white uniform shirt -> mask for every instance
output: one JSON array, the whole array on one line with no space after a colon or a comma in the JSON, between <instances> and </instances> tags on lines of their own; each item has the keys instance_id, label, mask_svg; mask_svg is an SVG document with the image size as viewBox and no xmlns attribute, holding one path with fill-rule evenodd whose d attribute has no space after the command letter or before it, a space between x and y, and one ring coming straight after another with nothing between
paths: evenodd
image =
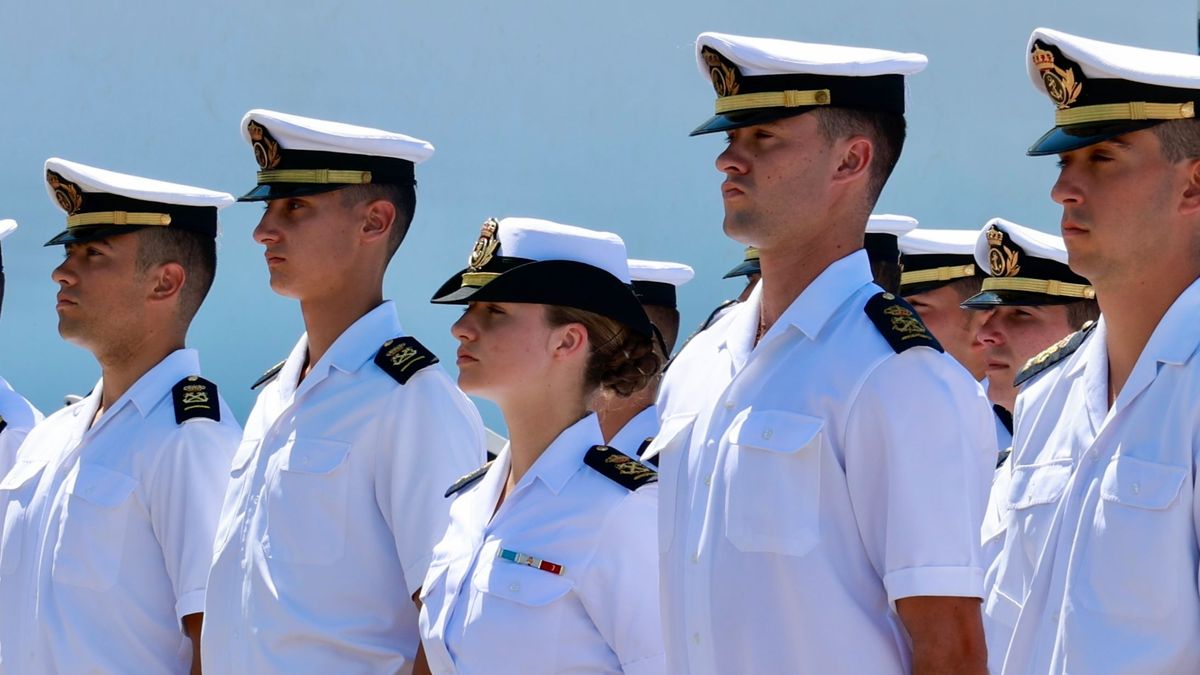
<instances>
[{"instance_id":1,"label":"white uniform shirt","mask_svg":"<svg viewBox=\"0 0 1200 675\"><path fill-rule=\"evenodd\" d=\"M639 458L638 453L643 447L647 440L657 435L659 425L657 405L651 404L632 418L615 434L607 445L631 457ZM641 458L643 462L647 460L646 456Z\"/></svg>"},{"instance_id":2,"label":"white uniform shirt","mask_svg":"<svg viewBox=\"0 0 1200 675\"><path fill-rule=\"evenodd\" d=\"M798 297L755 347L762 286L714 327L698 335L669 368L659 399L663 425L650 451L660 450L660 543L664 625L669 669L677 673L908 673L911 656L907 635L894 609L895 600L916 595L982 597L979 534L985 499L996 452L991 410L978 383L949 356L922 346L896 354L863 310L877 292L864 251L834 262Z\"/></svg>"},{"instance_id":3,"label":"white uniform shirt","mask_svg":"<svg viewBox=\"0 0 1200 675\"><path fill-rule=\"evenodd\" d=\"M562 432L528 471L496 511L495 506L509 474L509 452L506 446L482 478L453 496L450 528L437 548L422 592L421 631L428 661L434 673L662 673L665 668L659 614L655 540L657 486L652 483L631 491L583 463L590 447L603 443L596 415L590 415ZM561 575L498 557L502 550L528 555L562 566Z\"/></svg>"},{"instance_id":4,"label":"white uniform shirt","mask_svg":"<svg viewBox=\"0 0 1200 675\"><path fill-rule=\"evenodd\" d=\"M1004 673L1200 673L1200 596L1198 592L1200 504L1194 487L1200 446L1200 293L1199 280L1178 297L1154 331L1111 409L1108 405L1107 328L1103 318L1077 351L1025 386L1019 394L1006 534L997 580L984 607L990 621L1014 627Z\"/></svg>"},{"instance_id":5,"label":"white uniform shirt","mask_svg":"<svg viewBox=\"0 0 1200 675\"><path fill-rule=\"evenodd\" d=\"M4 378L0 376L0 418L3 422L0 429L0 479L4 476L13 465L17 451L25 437L35 424L43 419L42 414L28 401L15 391Z\"/></svg>"},{"instance_id":6,"label":"white uniform shirt","mask_svg":"<svg viewBox=\"0 0 1200 675\"><path fill-rule=\"evenodd\" d=\"M197 353L179 349L146 373L92 425L100 400L102 381L82 401L54 413L28 435L13 469L0 483L0 510L4 521L0 553L0 672L19 674L62 673L188 673L192 661L191 641L183 634L180 618L202 611L212 543L231 460L241 433L231 410L221 401L219 422L196 418L177 425L171 390L184 377L200 374Z\"/></svg>"},{"instance_id":7,"label":"white uniform shirt","mask_svg":"<svg viewBox=\"0 0 1200 675\"><path fill-rule=\"evenodd\" d=\"M386 301L350 326L297 386L307 352L307 338L302 336L275 379L264 387L248 419L244 437L234 461L216 540L203 636L204 666L208 673L392 673L410 668L418 643L416 609L412 599L425 574L432 550L446 528L449 504L443 497L447 484L483 463L484 431L477 411L439 366L426 366L401 385L373 361L385 341L403 335L393 304Z\"/></svg>"}]
</instances>

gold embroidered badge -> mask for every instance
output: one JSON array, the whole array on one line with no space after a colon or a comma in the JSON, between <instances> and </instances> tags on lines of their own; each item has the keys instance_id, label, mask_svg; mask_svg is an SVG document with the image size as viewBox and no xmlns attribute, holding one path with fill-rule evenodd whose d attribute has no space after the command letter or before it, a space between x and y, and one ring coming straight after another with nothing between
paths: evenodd
<instances>
[{"instance_id":1,"label":"gold embroidered badge","mask_svg":"<svg viewBox=\"0 0 1200 675\"><path fill-rule=\"evenodd\" d=\"M1056 104L1059 109L1066 109L1076 101L1082 92L1083 82L1076 82L1075 64L1061 66L1056 62L1055 54L1044 48L1041 42L1035 42L1031 55L1033 64L1040 74L1049 96Z\"/></svg>"},{"instance_id":2,"label":"gold embroidered badge","mask_svg":"<svg viewBox=\"0 0 1200 675\"><path fill-rule=\"evenodd\" d=\"M53 171L47 170L46 175L47 182L50 187L59 206L70 215L75 215L83 207L83 196L77 185L65 179L59 174Z\"/></svg>"},{"instance_id":3,"label":"gold embroidered badge","mask_svg":"<svg viewBox=\"0 0 1200 675\"><path fill-rule=\"evenodd\" d=\"M989 244L989 252L988 257L991 275L997 277L1010 277L1015 276L1021 271L1020 260L1020 253L1004 245L1005 234L993 225L986 233Z\"/></svg>"},{"instance_id":4,"label":"gold embroidered badge","mask_svg":"<svg viewBox=\"0 0 1200 675\"><path fill-rule=\"evenodd\" d=\"M702 48L701 53L709 70L710 77L718 97L724 97L736 95L740 89L739 80L739 72L736 66L717 51L707 46Z\"/></svg>"},{"instance_id":5,"label":"gold embroidered badge","mask_svg":"<svg viewBox=\"0 0 1200 675\"><path fill-rule=\"evenodd\" d=\"M626 456L619 454L612 454L605 458L605 463L612 465L621 475L628 476L635 479L641 479L656 475L656 472L642 464Z\"/></svg>"},{"instance_id":6,"label":"gold embroidered badge","mask_svg":"<svg viewBox=\"0 0 1200 675\"><path fill-rule=\"evenodd\" d=\"M269 133L266 128L254 121L250 121L247 126L248 133L250 137L256 161L261 169L272 169L278 166L281 160L280 148L278 144Z\"/></svg>"},{"instance_id":7,"label":"gold embroidered badge","mask_svg":"<svg viewBox=\"0 0 1200 675\"><path fill-rule=\"evenodd\" d=\"M495 252L500 244L498 237L498 220L489 217L482 225L480 235L475 244L468 259L468 267L473 271L479 270L492 260Z\"/></svg>"}]
</instances>

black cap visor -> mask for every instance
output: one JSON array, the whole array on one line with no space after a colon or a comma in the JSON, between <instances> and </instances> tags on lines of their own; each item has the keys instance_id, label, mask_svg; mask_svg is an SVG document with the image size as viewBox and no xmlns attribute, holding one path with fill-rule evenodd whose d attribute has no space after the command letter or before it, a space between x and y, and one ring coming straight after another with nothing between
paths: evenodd
<instances>
[{"instance_id":1,"label":"black cap visor","mask_svg":"<svg viewBox=\"0 0 1200 675\"><path fill-rule=\"evenodd\" d=\"M755 274L761 274L761 268L759 260L747 260L736 266L724 275L723 278L727 279L742 276L749 276Z\"/></svg>"},{"instance_id":2,"label":"black cap visor","mask_svg":"<svg viewBox=\"0 0 1200 675\"><path fill-rule=\"evenodd\" d=\"M129 233L139 230L146 226L126 225L119 226L114 225L110 226L94 226L70 228L60 233L43 245L50 246L89 242Z\"/></svg>"},{"instance_id":3,"label":"black cap visor","mask_svg":"<svg viewBox=\"0 0 1200 675\"><path fill-rule=\"evenodd\" d=\"M766 108L752 111L736 112L715 115L690 132L689 136L694 136L725 131L774 121L802 114L822 106L801 106L791 107Z\"/></svg>"},{"instance_id":4,"label":"black cap visor","mask_svg":"<svg viewBox=\"0 0 1200 675\"><path fill-rule=\"evenodd\" d=\"M1036 141L1027 151L1028 156L1041 156L1058 154L1082 148L1111 139L1124 134L1149 128L1160 124L1163 120L1132 120L1126 121L1076 125L1053 128Z\"/></svg>"},{"instance_id":5,"label":"black cap visor","mask_svg":"<svg viewBox=\"0 0 1200 675\"><path fill-rule=\"evenodd\" d=\"M988 290L981 292L962 302L960 306L967 309L986 310L1004 306L1039 306L1062 305L1083 301L1082 298L1008 290Z\"/></svg>"},{"instance_id":6,"label":"black cap visor","mask_svg":"<svg viewBox=\"0 0 1200 675\"><path fill-rule=\"evenodd\" d=\"M633 331L648 337L652 336L651 324L643 308L630 287L608 272L594 266L573 261L552 260L532 262L503 271L484 286L462 286L462 276L470 270L464 269L455 274L440 287L431 300L435 304L466 304L472 302L504 302L558 305L589 311L618 321Z\"/></svg>"},{"instance_id":7,"label":"black cap visor","mask_svg":"<svg viewBox=\"0 0 1200 675\"><path fill-rule=\"evenodd\" d=\"M286 183L260 184L246 194L238 198L238 202L260 202L286 198L307 196L339 190L351 186L347 184L332 184L326 183L314 184Z\"/></svg>"}]
</instances>

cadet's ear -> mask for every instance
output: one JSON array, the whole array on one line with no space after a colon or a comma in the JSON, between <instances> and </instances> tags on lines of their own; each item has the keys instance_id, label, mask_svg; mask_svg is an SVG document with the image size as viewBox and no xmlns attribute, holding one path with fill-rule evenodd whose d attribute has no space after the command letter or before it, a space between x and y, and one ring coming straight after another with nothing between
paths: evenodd
<instances>
[{"instance_id":1,"label":"cadet's ear","mask_svg":"<svg viewBox=\"0 0 1200 675\"><path fill-rule=\"evenodd\" d=\"M840 140L835 147L835 151L840 152L840 160L833 177L834 183L847 183L866 178L874 157L872 141L868 137L861 135L856 135Z\"/></svg>"},{"instance_id":2,"label":"cadet's ear","mask_svg":"<svg viewBox=\"0 0 1200 675\"><path fill-rule=\"evenodd\" d=\"M551 332L551 346L555 358L570 358L587 349L588 341L587 329L581 323L568 323L557 327Z\"/></svg>"},{"instance_id":3,"label":"cadet's ear","mask_svg":"<svg viewBox=\"0 0 1200 675\"><path fill-rule=\"evenodd\" d=\"M364 219L361 232L365 241L376 241L380 239L387 239L396 220L396 206L386 199L375 199L365 205L364 214Z\"/></svg>"},{"instance_id":4,"label":"cadet's ear","mask_svg":"<svg viewBox=\"0 0 1200 675\"><path fill-rule=\"evenodd\" d=\"M156 266L147 272L147 277L152 280L152 285L148 292L148 299L152 301L164 301L176 297L181 291L186 281L186 271L180 263L174 262L167 262Z\"/></svg>"},{"instance_id":5,"label":"cadet's ear","mask_svg":"<svg viewBox=\"0 0 1200 675\"><path fill-rule=\"evenodd\" d=\"M1180 205L1180 212L1189 215L1200 213L1200 159L1194 159L1185 161L1187 173L1187 182L1185 186Z\"/></svg>"}]
</instances>

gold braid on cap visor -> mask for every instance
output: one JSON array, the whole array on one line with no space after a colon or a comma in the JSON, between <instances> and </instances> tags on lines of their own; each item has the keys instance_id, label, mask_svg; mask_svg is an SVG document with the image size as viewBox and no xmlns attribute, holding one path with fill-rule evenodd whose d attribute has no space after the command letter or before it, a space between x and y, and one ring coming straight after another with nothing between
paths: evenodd
<instances>
[{"instance_id":1,"label":"gold braid on cap visor","mask_svg":"<svg viewBox=\"0 0 1200 675\"><path fill-rule=\"evenodd\" d=\"M1057 126L1065 126L1098 122L1126 120L1173 120L1195 118L1195 106L1193 102L1173 103L1128 102L1123 103L1099 104L1055 111L1055 122Z\"/></svg>"},{"instance_id":2,"label":"gold braid on cap visor","mask_svg":"<svg viewBox=\"0 0 1200 675\"><path fill-rule=\"evenodd\" d=\"M982 281L982 291L1008 290L1084 299L1094 299L1096 295L1093 287L1089 285L1057 281L1014 277L990 277Z\"/></svg>"},{"instance_id":3,"label":"gold braid on cap visor","mask_svg":"<svg viewBox=\"0 0 1200 675\"><path fill-rule=\"evenodd\" d=\"M817 90L788 90L780 92L765 92L744 94L721 97L715 101L715 110L717 114L763 108L812 106L821 105L827 105L831 103L830 91L826 88Z\"/></svg>"},{"instance_id":4,"label":"gold braid on cap visor","mask_svg":"<svg viewBox=\"0 0 1200 675\"><path fill-rule=\"evenodd\" d=\"M478 272L467 272L462 275L462 287L483 287L500 275L500 273Z\"/></svg>"},{"instance_id":5,"label":"gold braid on cap visor","mask_svg":"<svg viewBox=\"0 0 1200 675\"><path fill-rule=\"evenodd\" d=\"M903 272L901 276L901 285L907 285L938 281L945 281L973 276L975 272L975 265L968 265L950 266L907 272Z\"/></svg>"},{"instance_id":6,"label":"gold braid on cap visor","mask_svg":"<svg viewBox=\"0 0 1200 675\"><path fill-rule=\"evenodd\" d=\"M119 211L109 211L105 212L91 212L73 215L67 217L67 225L68 229L91 226L106 225L169 226L171 222L171 215L161 213L143 213Z\"/></svg>"},{"instance_id":7,"label":"gold braid on cap visor","mask_svg":"<svg viewBox=\"0 0 1200 675\"><path fill-rule=\"evenodd\" d=\"M370 171L312 169L280 169L278 170L262 170L257 173L258 184L280 183L303 184L368 184L372 182L372 175Z\"/></svg>"}]
</instances>

